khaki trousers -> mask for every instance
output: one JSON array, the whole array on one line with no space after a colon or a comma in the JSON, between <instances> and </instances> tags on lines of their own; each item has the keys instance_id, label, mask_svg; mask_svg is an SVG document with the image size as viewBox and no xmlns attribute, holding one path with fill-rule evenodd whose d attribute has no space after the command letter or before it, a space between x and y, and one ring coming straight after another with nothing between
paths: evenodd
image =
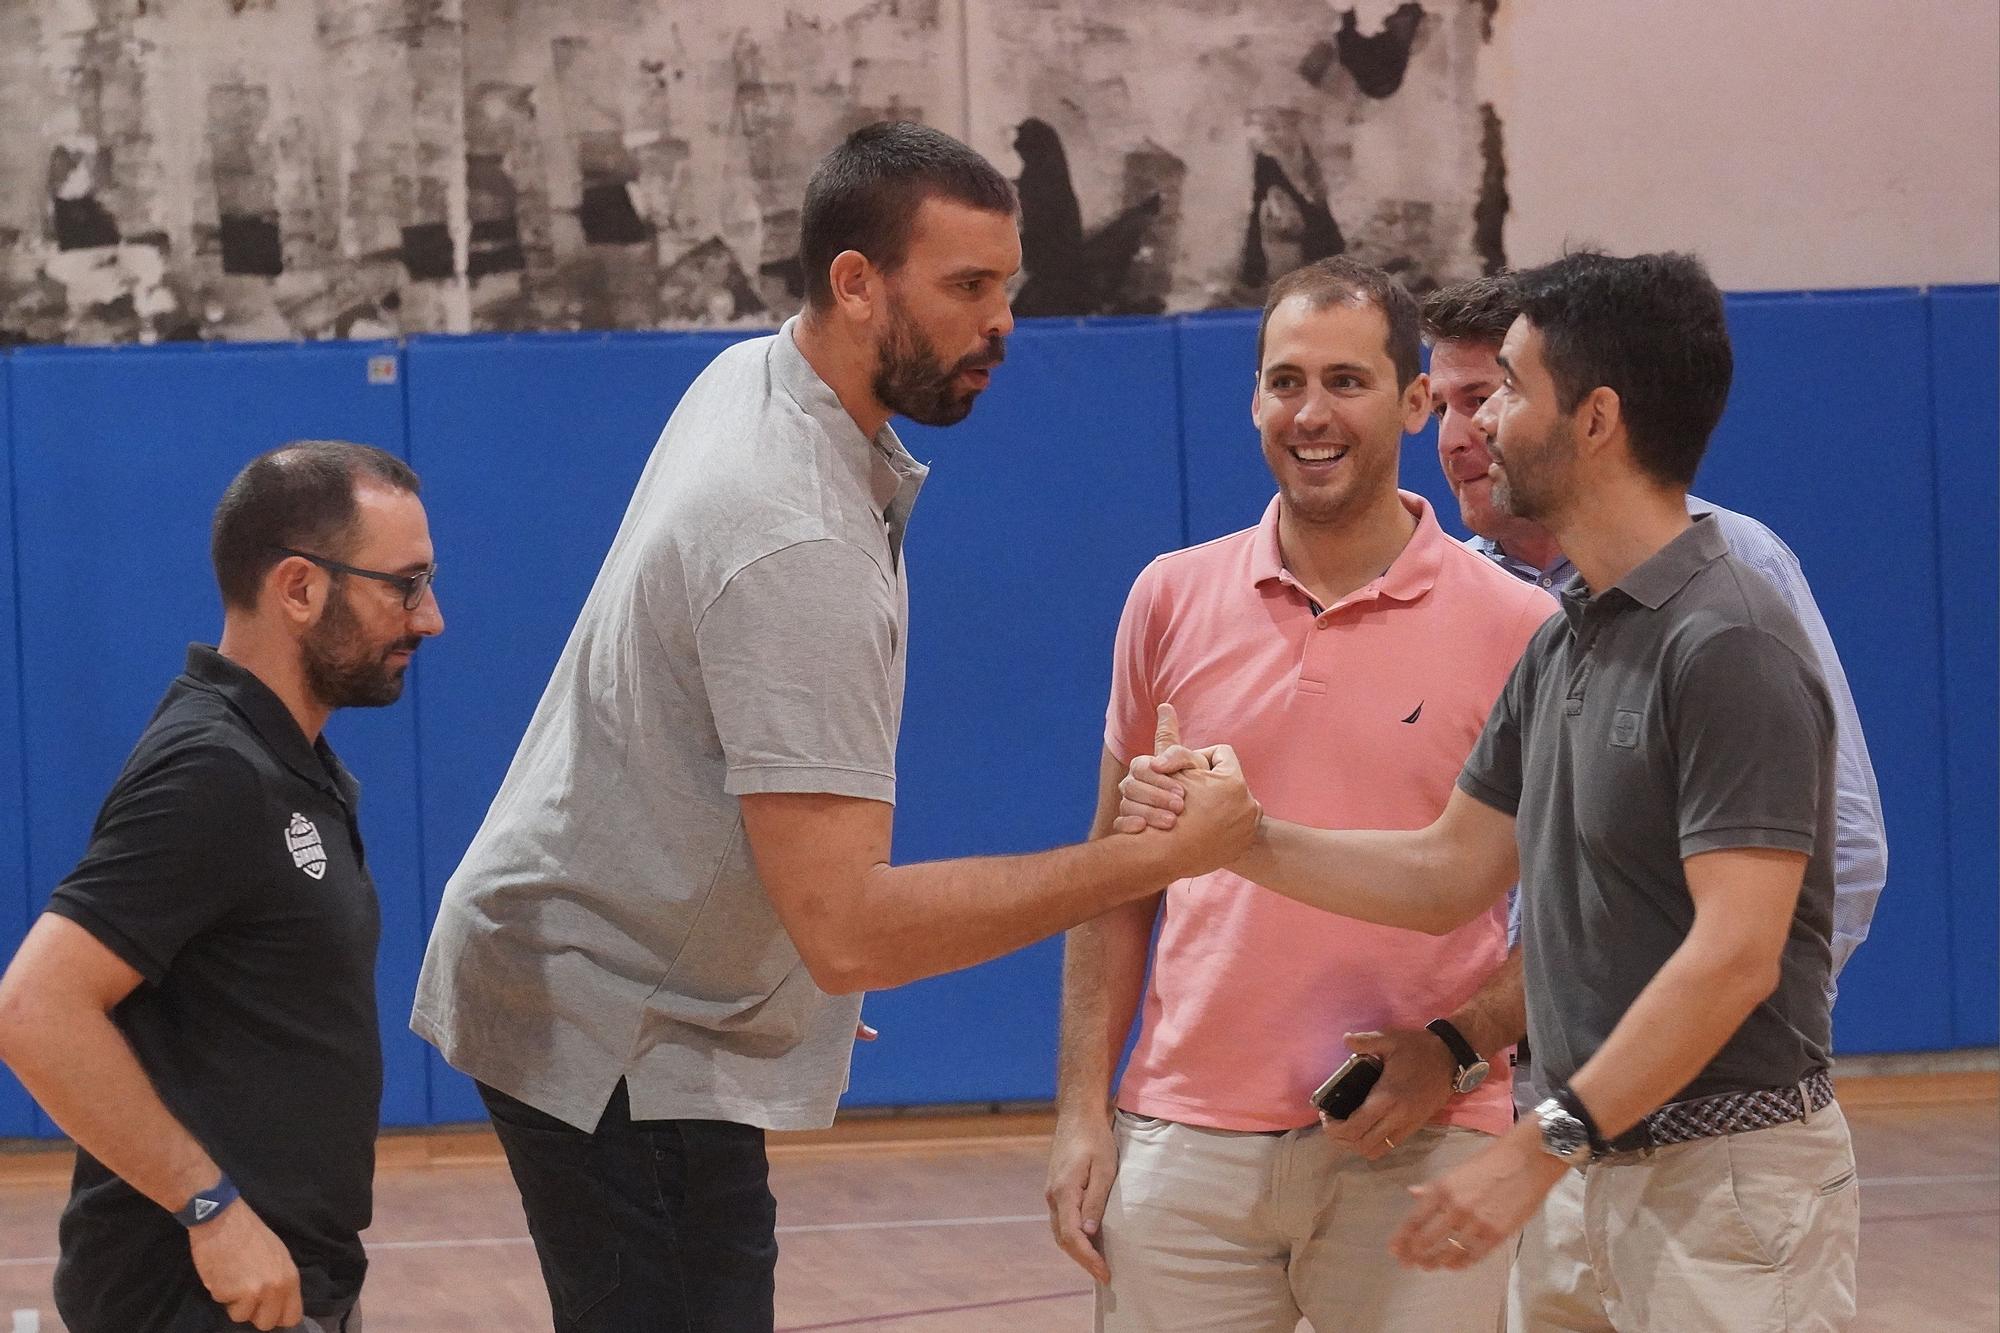
<instances>
[{"instance_id":1,"label":"khaki trousers","mask_svg":"<svg viewBox=\"0 0 2000 1333\"><path fill-rule=\"evenodd\" d=\"M1801 1122L1662 1148L1648 1155L1608 1159L1565 1174L1522 1236L1510 1294L1509 1326L1520 1333L1559 1331L1786 1333L1846 1328L1855 1315L1859 1192L1849 1130L1837 1104L1830 1104Z\"/></svg>"},{"instance_id":2,"label":"khaki trousers","mask_svg":"<svg viewBox=\"0 0 2000 1333\"><path fill-rule=\"evenodd\" d=\"M1401 1267L1387 1252L1387 1239L1411 1209L1408 1187L1433 1178L1484 1149L1491 1136L1469 1129L1428 1126L1374 1164L1328 1142L1317 1125L1283 1134L1238 1133L1118 1114L1116 1128L1119 1164L1100 1233L1112 1281L1097 1291L1096 1326L1102 1333L1292 1333L1303 1315L1319 1333L1494 1333L1504 1314L1508 1246L1467 1271L1430 1273Z\"/></svg>"}]
</instances>

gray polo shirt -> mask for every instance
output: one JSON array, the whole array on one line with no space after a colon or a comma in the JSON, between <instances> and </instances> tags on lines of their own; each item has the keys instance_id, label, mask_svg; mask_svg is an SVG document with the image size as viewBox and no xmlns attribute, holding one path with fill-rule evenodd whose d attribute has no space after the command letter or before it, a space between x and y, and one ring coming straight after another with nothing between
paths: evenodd
<instances>
[{"instance_id":1,"label":"gray polo shirt","mask_svg":"<svg viewBox=\"0 0 2000 1333\"><path fill-rule=\"evenodd\" d=\"M904 526L925 473L886 426L871 442L796 348L791 321L775 335L738 344L720 354L687 392L657 442L609 553L487 817L444 893L419 984L412 1026L456 1068L580 1129L594 1128L619 1078L627 1078L633 1117L719 1119L783 1130L827 1125L845 1085L860 997L830 997L813 984L756 874L744 837L738 796L763 792L823 792L893 803L909 606L900 550Z\"/></svg>"},{"instance_id":2,"label":"gray polo shirt","mask_svg":"<svg viewBox=\"0 0 2000 1333\"><path fill-rule=\"evenodd\" d=\"M1695 915L1681 862L1697 853L1734 848L1775 848L1807 853L1809 863L1781 962L1781 980L1704 1070L1672 1099L1792 1084L1829 1063L1835 719L1811 643L1770 582L1733 557L1717 524L1704 517L1603 595L1591 597L1578 579L1563 595L1563 611L1537 633L1517 666L1458 782L1463 792L1515 818L1521 858L1525 984L1536 1090L1546 1096L1594 1054L1638 994L1685 939Z\"/></svg>"}]
</instances>

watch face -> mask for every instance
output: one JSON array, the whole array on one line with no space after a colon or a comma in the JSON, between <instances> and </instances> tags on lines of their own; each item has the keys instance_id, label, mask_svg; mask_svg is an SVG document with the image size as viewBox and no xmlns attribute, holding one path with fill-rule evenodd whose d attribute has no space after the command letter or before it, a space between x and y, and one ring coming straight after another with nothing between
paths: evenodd
<instances>
[{"instance_id":1,"label":"watch face","mask_svg":"<svg viewBox=\"0 0 2000 1333\"><path fill-rule=\"evenodd\" d=\"M1470 1093L1482 1085L1487 1078L1490 1071L1489 1062L1481 1060L1459 1071L1455 1083L1456 1091L1461 1094Z\"/></svg>"}]
</instances>

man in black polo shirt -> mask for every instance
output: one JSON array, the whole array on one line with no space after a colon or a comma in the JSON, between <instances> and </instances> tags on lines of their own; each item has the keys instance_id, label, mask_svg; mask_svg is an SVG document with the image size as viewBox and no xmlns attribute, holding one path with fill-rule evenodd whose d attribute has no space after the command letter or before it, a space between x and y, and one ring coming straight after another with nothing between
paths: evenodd
<instances>
[{"instance_id":1,"label":"man in black polo shirt","mask_svg":"<svg viewBox=\"0 0 2000 1333\"><path fill-rule=\"evenodd\" d=\"M1520 872L1528 1023L1539 1106L1479 1156L1427 1184L1390 1247L1406 1264L1463 1268L1525 1226L1510 1298L1510 1326L1529 1330L1840 1328L1854 1316L1858 1198L1850 1139L1829 1081L1835 720L1809 639L1771 583L1735 558L1712 520L1688 517L1685 495L1726 399L1733 364L1720 296L1697 261L1677 254L1616 259L1585 252L1519 275L1521 310L1501 348L1502 386L1481 410L1499 505L1548 529L1578 569L1557 615L1531 640L1438 822L1411 832L1323 832L1267 821L1236 872L1305 903L1379 923L1445 931L1489 908ZM1171 773L1201 757L1172 749L1127 776L1120 828L1163 825Z\"/></svg>"},{"instance_id":2,"label":"man in black polo shirt","mask_svg":"<svg viewBox=\"0 0 2000 1333\"><path fill-rule=\"evenodd\" d=\"M370 446L304 441L259 456L230 483L213 520L212 551L226 616L219 648L194 645L102 807L85 857L59 886L0 982L0 1056L79 1147L71 1197L61 1222L55 1303L72 1333L211 1333L228 1327L359 1333L357 1302L366 1263L358 1233L369 1223L382 1070L373 981L379 912L358 829L356 785L320 733L335 708L393 703L421 638L440 632L431 541L415 475L400 460Z\"/></svg>"}]
</instances>

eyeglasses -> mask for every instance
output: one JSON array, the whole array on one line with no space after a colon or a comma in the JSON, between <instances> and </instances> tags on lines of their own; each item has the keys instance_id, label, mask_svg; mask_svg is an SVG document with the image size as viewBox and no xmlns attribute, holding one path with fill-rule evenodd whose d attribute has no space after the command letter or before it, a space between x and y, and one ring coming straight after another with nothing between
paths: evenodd
<instances>
[{"instance_id":1,"label":"eyeglasses","mask_svg":"<svg viewBox=\"0 0 2000 1333\"><path fill-rule=\"evenodd\" d=\"M394 586L402 592L402 605L405 610L415 610L422 602L426 592L430 589L436 576L437 566L433 564L412 574L400 574L364 569L289 547L275 546L272 549L287 555L305 559L315 565L332 572L371 579Z\"/></svg>"}]
</instances>

